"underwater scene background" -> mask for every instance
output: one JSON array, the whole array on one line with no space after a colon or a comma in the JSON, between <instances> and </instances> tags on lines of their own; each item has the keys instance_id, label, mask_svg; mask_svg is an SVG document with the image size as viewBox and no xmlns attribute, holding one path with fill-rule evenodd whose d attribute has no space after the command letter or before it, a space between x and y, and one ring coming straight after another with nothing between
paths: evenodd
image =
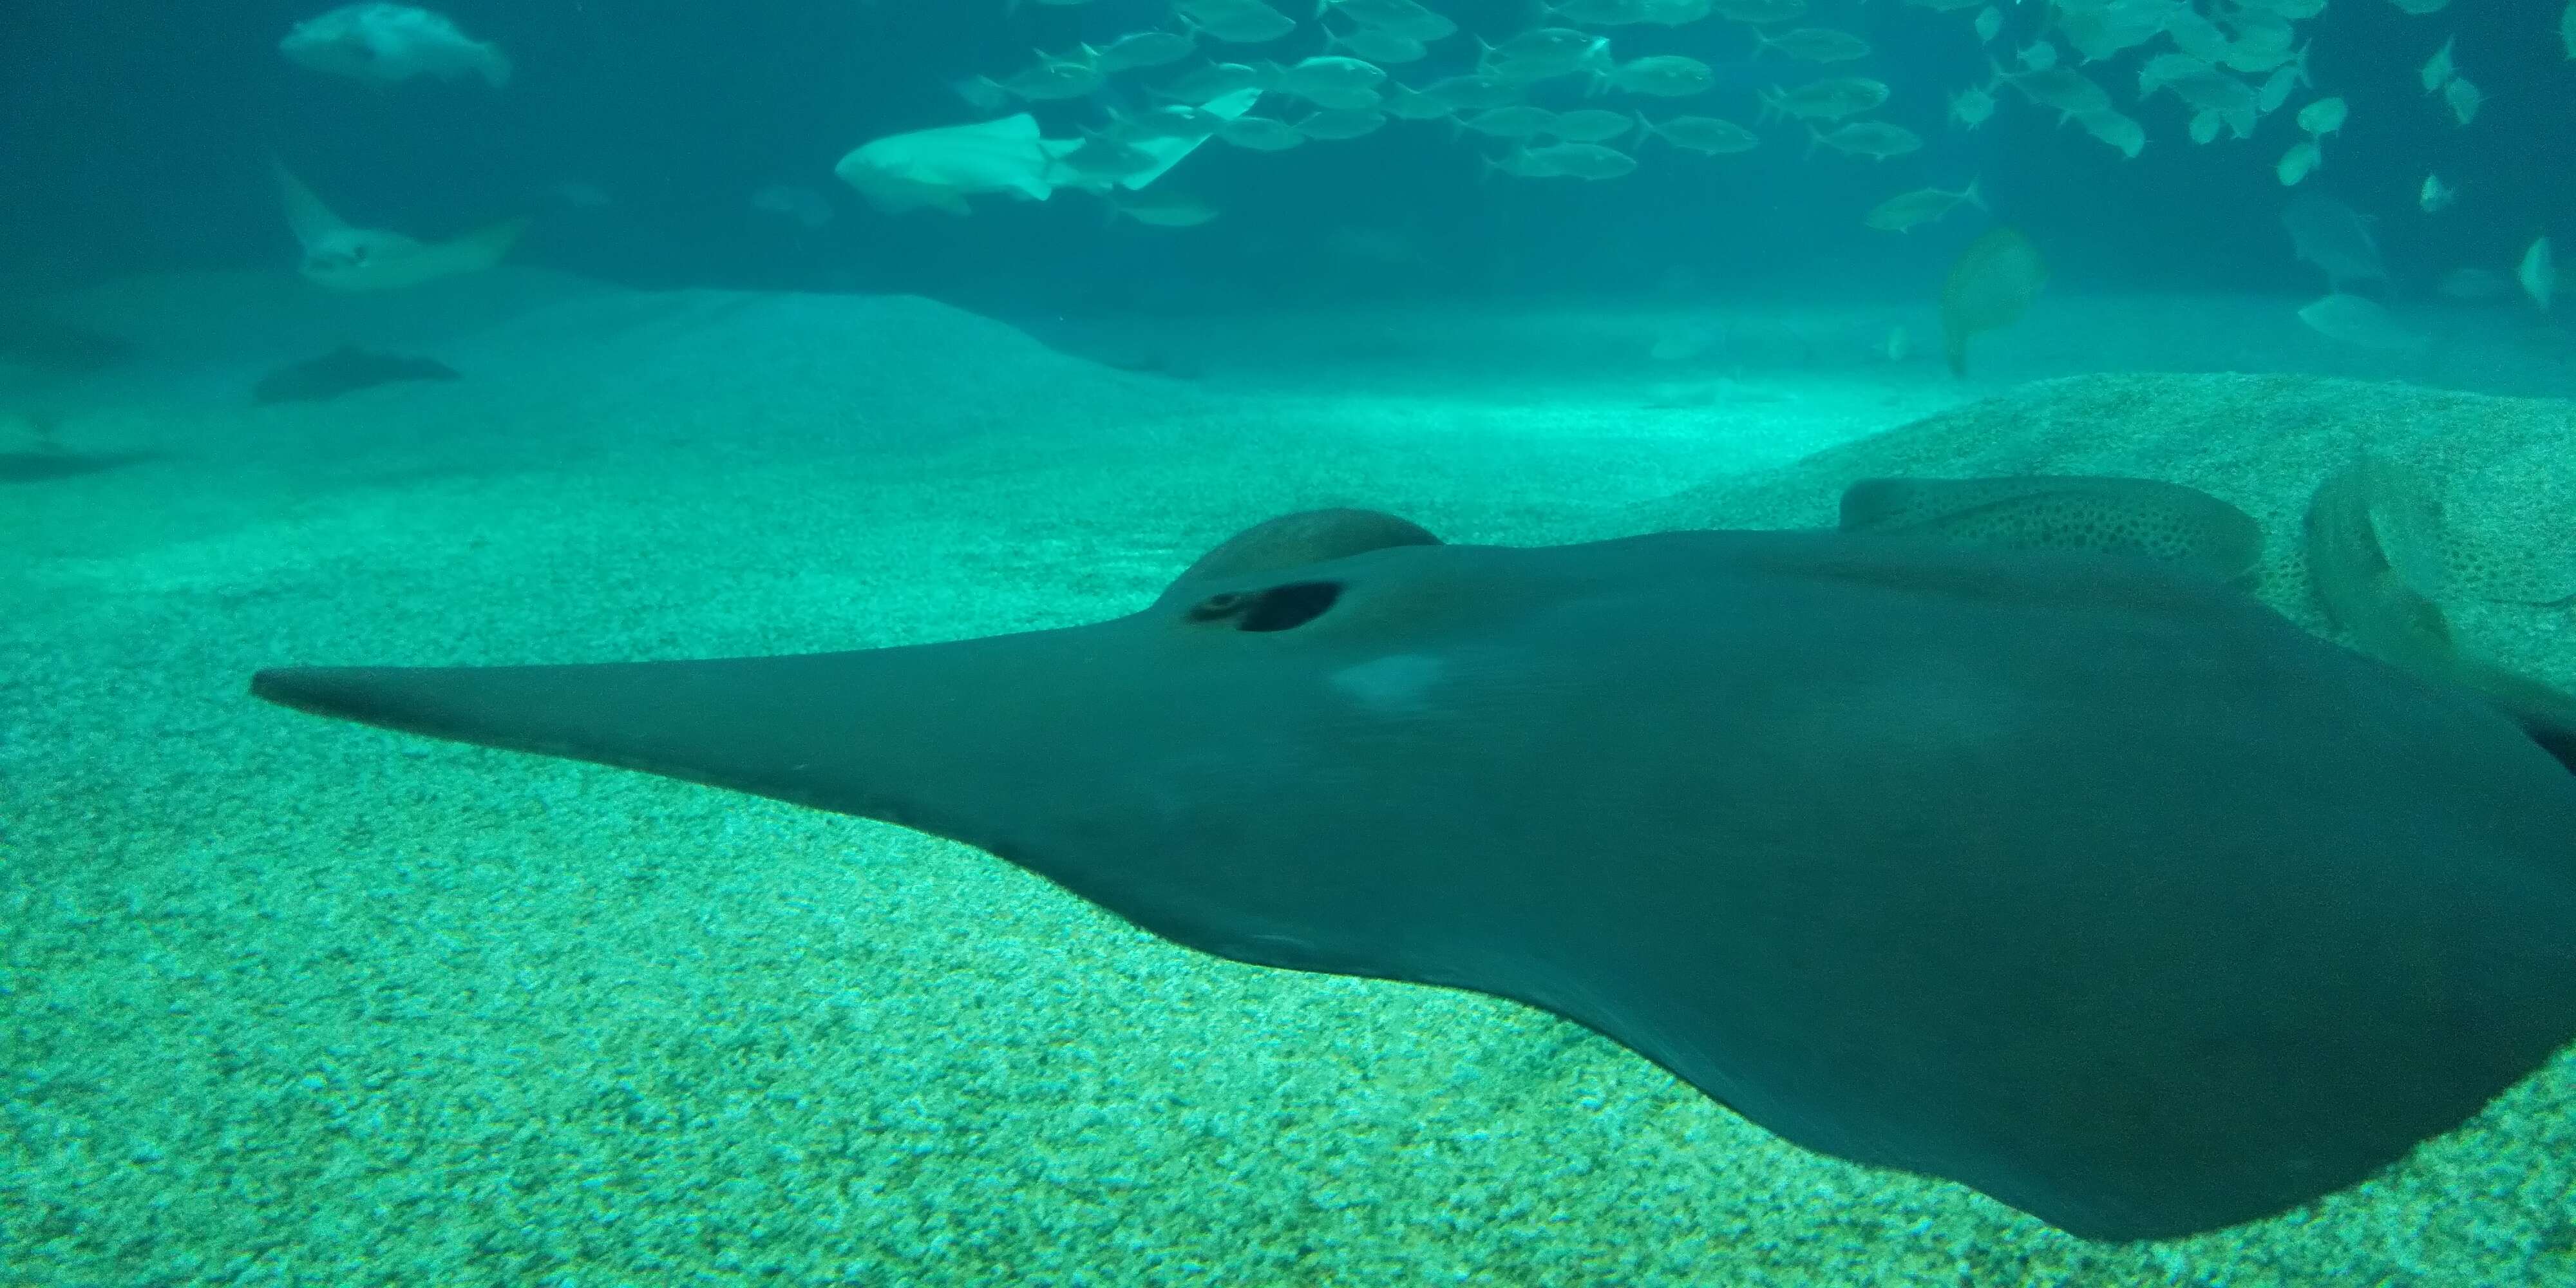
<instances>
[{"instance_id":1,"label":"underwater scene background","mask_svg":"<svg viewBox=\"0 0 2576 1288\"><path fill-rule=\"evenodd\" d=\"M2532 864L2514 926L2451 926L2437 976L2521 1025L2461 1023L2460 1049L2516 1051L2425 1091L2443 1122L2390 1136L2388 1167L2217 1222L2224 1184L2136 1214L2153 1238L2106 1237L1937 1153L1871 1168L1691 1077L1652 1043L1551 994L1427 967L1319 973L1257 943L1178 945L1107 894L820 799L647 755L263 689L263 697L463 742L326 724L252 697L253 672L301 663L491 666L867 650L1094 623L1154 606L1204 555L1245 575L1305 563L1220 544L1272 516L1338 506L1394 513L1454 545L1547 546L1695 529L1862 529L2020 554L2141 557L2235 589L2391 675L2494 711L2562 761L2576 745L2576 350L2556 284L2576 167L2576 8L2553 0L1369 0L836 0L107 6L33 1L0 11L0 1099L0 1285L259 1283L1832 1284L2576 1284L2576 1012L2570 856ZM2204 960L2232 1039L2283 1044L2260 1000L2301 995L2214 915L2157 939L2165 960ZM2380 827L2401 903L2438 904L2514 862L2499 827L2447 840ZM2367 978L2413 949L2338 920L2362 895L2325 890L2292 937ZM1968 779L1925 831L2049 839ZM1051 752L1087 765L1188 721L1142 710ZM1888 1063L2016 1047L1927 1024ZM1280 783L1276 808L1330 821L1357 789ZM2413 1078L2395 1053L2342 1065L2320 1096ZM1942 963L1854 940L1847 960L1937 984ZM2288 820L2327 794L2302 780L2263 785ZM2225 832L2193 798L2172 800L2175 835ZM2070 1066L2096 1108L2138 1088ZM2355 1032L2422 1000L2402 991L2356 1009ZM809 800L819 811L580 759ZM1963 937L1955 961L2000 961L2011 945ZM2566 802L2509 803L2517 827Z\"/></svg>"}]
</instances>

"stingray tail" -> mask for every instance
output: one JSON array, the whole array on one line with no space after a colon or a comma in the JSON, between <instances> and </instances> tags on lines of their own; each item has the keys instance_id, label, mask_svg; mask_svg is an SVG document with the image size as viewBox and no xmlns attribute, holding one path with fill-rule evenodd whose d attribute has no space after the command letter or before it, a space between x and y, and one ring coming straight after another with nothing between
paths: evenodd
<instances>
[{"instance_id":1,"label":"stingray tail","mask_svg":"<svg viewBox=\"0 0 2576 1288\"><path fill-rule=\"evenodd\" d=\"M327 206L312 189L286 168L283 162L272 159L272 171L278 185L286 219L300 245L308 250L324 238L348 229L349 225Z\"/></svg>"},{"instance_id":2,"label":"stingray tail","mask_svg":"<svg viewBox=\"0 0 2576 1288\"><path fill-rule=\"evenodd\" d=\"M303 667L263 670L251 682L254 695L297 710L476 745L590 761L892 822L992 849L1011 840L994 829L1026 802L1052 799L1064 777L1051 732L1076 714L1078 684L1033 694L1024 683L1029 674L1079 675L1086 627L950 643L828 654L590 665L431 668Z\"/></svg>"}]
</instances>

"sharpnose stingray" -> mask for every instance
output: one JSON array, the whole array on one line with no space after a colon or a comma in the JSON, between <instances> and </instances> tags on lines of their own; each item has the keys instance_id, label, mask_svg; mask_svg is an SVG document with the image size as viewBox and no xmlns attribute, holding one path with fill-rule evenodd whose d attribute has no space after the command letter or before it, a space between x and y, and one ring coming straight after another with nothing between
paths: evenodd
<instances>
[{"instance_id":1,"label":"sharpnose stingray","mask_svg":"<svg viewBox=\"0 0 2576 1288\"><path fill-rule=\"evenodd\" d=\"M1599 1030L1791 1142L1856 1161L1952 1178L2084 1238L2183 1236L2273 1214L2359 1181L2464 1120L2576 1034L2576 777L2487 704L2312 637L2235 590L2142 562L1831 533L1679 532L1547 549L1443 545L1403 521L1352 513L1276 521L1232 541L1142 612L1089 626L849 653L571 666L263 670L253 692L294 708L452 739L618 765L899 824L987 849L1184 946L1251 963L1468 988L1539 1006Z\"/></svg>"}]
</instances>

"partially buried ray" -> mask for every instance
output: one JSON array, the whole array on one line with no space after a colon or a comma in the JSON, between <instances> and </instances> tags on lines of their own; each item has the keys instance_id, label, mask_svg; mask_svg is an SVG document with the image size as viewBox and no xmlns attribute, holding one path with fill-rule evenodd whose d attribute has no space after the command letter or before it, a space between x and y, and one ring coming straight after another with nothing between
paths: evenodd
<instances>
[{"instance_id":1,"label":"partially buried ray","mask_svg":"<svg viewBox=\"0 0 2576 1288\"><path fill-rule=\"evenodd\" d=\"M2364 453L2319 484L2303 517L2304 552L2320 605L2335 626L2346 633L2362 651L2413 674L2478 692L2571 766L2576 766L2576 697L2462 650L2436 594L2441 590L2438 517L2426 500L2428 484L2403 466Z\"/></svg>"},{"instance_id":2,"label":"partially buried ray","mask_svg":"<svg viewBox=\"0 0 2576 1288\"><path fill-rule=\"evenodd\" d=\"M2156 480L2102 476L2027 475L1961 479L1879 478L1852 483L1841 497L1839 523L1841 531L1917 535L2023 550L2079 551L2157 559L2228 581L2250 576L2262 551L2262 530L2239 508L2196 489Z\"/></svg>"},{"instance_id":3,"label":"partially buried ray","mask_svg":"<svg viewBox=\"0 0 2576 1288\"><path fill-rule=\"evenodd\" d=\"M2576 1033L2576 779L2485 703L2313 638L2234 590L2145 562L1834 533L1683 532L1532 550L1436 544L1397 519L1276 522L1129 617L1068 629L835 654L574 666L264 670L253 691L299 709L454 739L624 766L905 825L987 849L1178 943L1245 962L1469 988L1537 1005L1598 1029L1791 1142L1853 1160L1952 1178L2085 1238L2183 1235L2271 1215L2357 1182L2467 1118Z\"/></svg>"},{"instance_id":4,"label":"partially buried ray","mask_svg":"<svg viewBox=\"0 0 2576 1288\"><path fill-rule=\"evenodd\" d=\"M414 381L451 381L458 378L458 372L432 359L372 351L345 345L323 355L284 366L263 377L253 388L253 401L258 404L307 401L326 401L381 385Z\"/></svg>"}]
</instances>

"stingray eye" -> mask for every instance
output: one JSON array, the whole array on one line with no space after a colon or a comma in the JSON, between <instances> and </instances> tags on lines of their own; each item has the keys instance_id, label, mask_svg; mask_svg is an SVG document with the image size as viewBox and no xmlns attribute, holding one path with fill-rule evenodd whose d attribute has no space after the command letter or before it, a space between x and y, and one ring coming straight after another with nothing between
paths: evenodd
<instances>
[{"instance_id":1,"label":"stingray eye","mask_svg":"<svg viewBox=\"0 0 2576 1288\"><path fill-rule=\"evenodd\" d=\"M1337 582L1297 582L1253 592L1226 592L1203 599L1189 610L1188 618L1195 622L1233 621L1237 630L1252 632L1273 632L1289 630L1315 620L1331 608L1344 588Z\"/></svg>"},{"instance_id":2,"label":"stingray eye","mask_svg":"<svg viewBox=\"0 0 2576 1288\"><path fill-rule=\"evenodd\" d=\"M1241 612L1250 595L1240 592L1227 592L1208 597L1195 604L1188 612L1188 619L1195 622L1211 622L1231 617Z\"/></svg>"},{"instance_id":3,"label":"stingray eye","mask_svg":"<svg viewBox=\"0 0 2576 1288\"><path fill-rule=\"evenodd\" d=\"M1338 582L1302 582L1275 587L1260 593L1245 612L1239 624L1240 630L1268 632L1289 630L1313 621L1332 607L1343 589Z\"/></svg>"}]
</instances>

